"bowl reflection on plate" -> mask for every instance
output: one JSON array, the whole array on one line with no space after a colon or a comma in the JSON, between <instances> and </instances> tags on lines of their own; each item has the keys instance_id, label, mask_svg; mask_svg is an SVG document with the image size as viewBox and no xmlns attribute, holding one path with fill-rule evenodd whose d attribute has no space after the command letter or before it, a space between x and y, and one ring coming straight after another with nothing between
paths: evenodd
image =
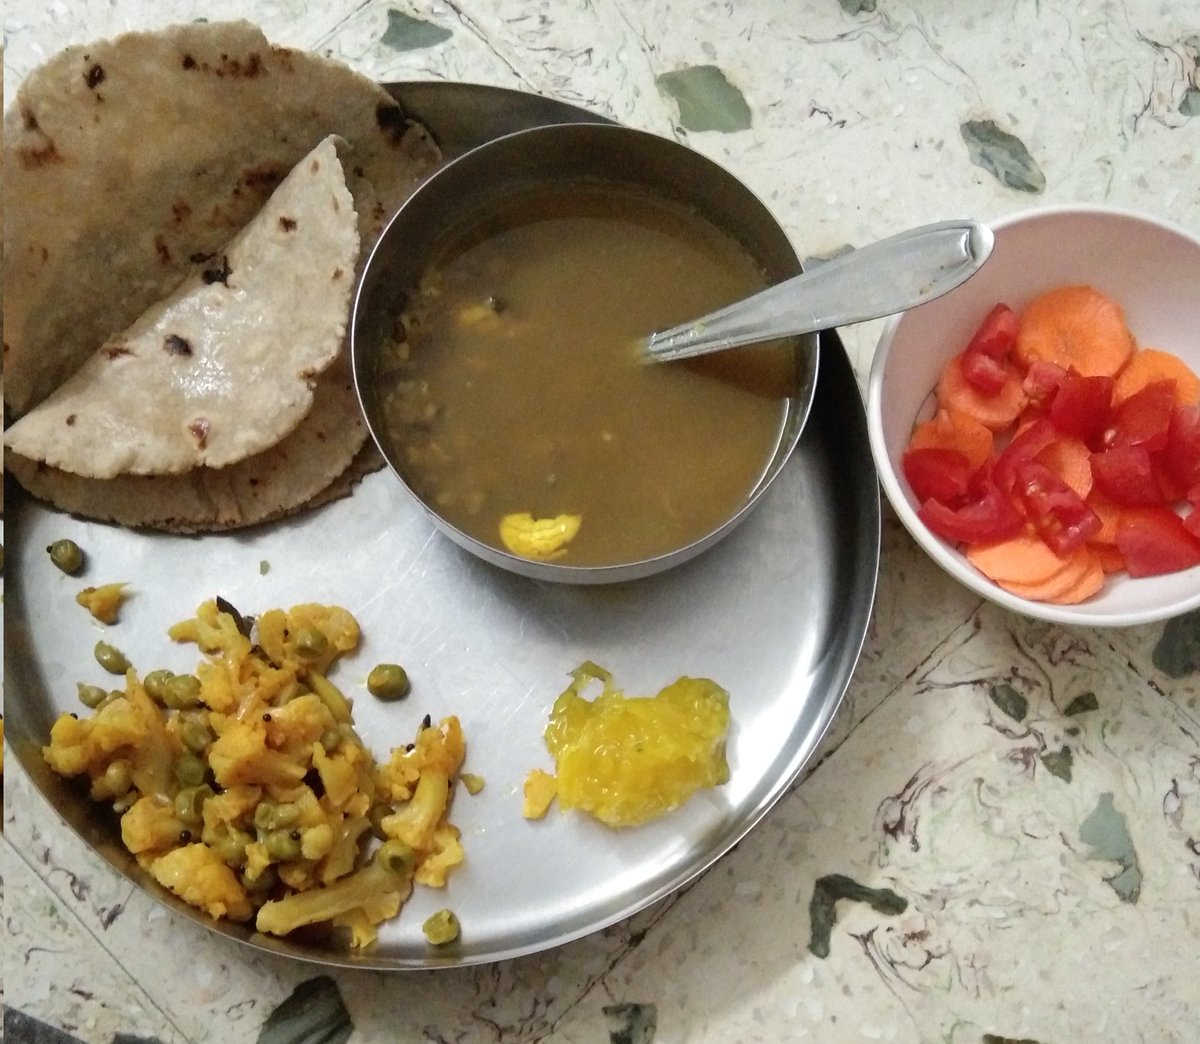
<instances>
[{"instance_id":1,"label":"bowl reflection on plate","mask_svg":"<svg viewBox=\"0 0 1200 1044\"><path fill-rule=\"evenodd\" d=\"M732 507L680 542L654 549L572 562L570 553L560 560L521 556L486 538L436 503L412 468L384 407L385 387L380 372L381 359L395 333L398 313L451 243L512 208L514 199L550 200L567 185L608 188L641 196L701 217L710 225L736 240L770 284L797 274L801 266L786 236L761 202L728 172L691 149L656 135L608 124L565 124L536 128L499 138L456 159L428 180L393 217L368 260L355 301L350 335L356 386L372 435L395 473L429 513L439 529L458 544L492 564L526 576L559 582L593 584L629 580L655 573L692 558L717 542L746 518L783 467L801 435L816 387L817 336L797 338L776 350L790 354L787 382L775 401L766 453L744 475ZM630 433L639 437L672 440L671 430Z\"/></svg>"},{"instance_id":2,"label":"bowl reflection on plate","mask_svg":"<svg viewBox=\"0 0 1200 1044\"><path fill-rule=\"evenodd\" d=\"M915 423L932 414L932 392L946 363L962 349L989 310L1002 301L1020 313L1032 298L1057 286L1088 283L1118 302L1139 345L1171 351L1200 373L1200 296L1196 290L1196 273L1200 271L1200 237L1152 217L1111 208L1081 205L1043 208L1015 214L992 223L996 243L989 261L970 281L944 297L891 319L885 325L872 366L868 387L868 423L872 450L885 492L902 523L934 561L965 586L998 604L1030 617L1070 624L1125 626L1173 617L1200 606L1200 567L1163 576L1134 579L1122 573L1108 576L1100 592L1077 605L1055 605L1024 599L1002 589L974 568L962 553L930 532L917 516L918 505L902 473L901 458Z\"/></svg>"}]
</instances>

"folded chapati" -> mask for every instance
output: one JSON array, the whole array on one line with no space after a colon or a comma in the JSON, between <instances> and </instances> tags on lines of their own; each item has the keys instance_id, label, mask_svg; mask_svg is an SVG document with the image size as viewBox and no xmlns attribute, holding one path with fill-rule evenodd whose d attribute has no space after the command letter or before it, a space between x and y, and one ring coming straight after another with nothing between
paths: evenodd
<instances>
[{"instance_id":1,"label":"folded chapati","mask_svg":"<svg viewBox=\"0 0 1200 1044\"><path fill-rule=\"evenodd\" d=\"M110 339L42 403L15 422L5 435L6 446L18 455L82 477L106 479L121 475L176 475L198 467L221 468L267 450L293 431L312 406L314 377L331 365L343 347L359 245L355 208L331 136L301 160L248 225L227 246L205 258L170 296L150 307L128 330Z\"/></svg>"},{"instance_id":2,"label":"folded chapati","mask_svg":"<svg viewBox=\"0 0 1200 1044\"><path fill-rule=\"evenodd\" d=\"M199 256L214 254L255 214L289 170L328 134L337 134L347 141L345 168L357 203L364 250L385 218L440 161L426 130L408 119L394 100L375 83L343 65L309 53L272 46L255 26L241 23L191 23L66 49L28 76L4 117L4 166L8 207L4 267L5 401L18 416L49 395L109 338L125 328L181 281Z\"/></svg>"},{"instance_id":3,"label":"folded chapati","mask_svg":"<svg viewBox=\"0 0 1200 1044\"><path fill-rule=\"evenodd\" d=\"M312 409L295 431L270 449L223 469L200 467L181 475L152 477L122 476L111 479L87 479L11 454L5 460L6 467L29 493L65 511L126 526L184 533L235 529L288 515L303 506L326 502L349 492L355 482L378 465L377 451L368 438L345 361L341 361L319 381Z\"/></svg>"}]
</instances>

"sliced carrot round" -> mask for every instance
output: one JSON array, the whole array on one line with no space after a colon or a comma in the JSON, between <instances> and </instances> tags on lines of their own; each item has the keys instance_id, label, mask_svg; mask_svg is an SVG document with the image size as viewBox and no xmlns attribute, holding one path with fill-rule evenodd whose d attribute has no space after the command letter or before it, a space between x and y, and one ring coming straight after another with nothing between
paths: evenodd
<instances>
[{"instance_id":1,"label":"sliced carrot round","mask_svg":"<svg viewBox=\"0 0 1200 1044\"><path fill-rule=\"evenodd\" d=\"M1050 290L1031 301L1022 313L1014 356L1026 368L1036 361L1051 362L1065 369L1073 367L1084 376L1114 376L1134 352L1134 342L1119 304L1089 285L1073 285Z\"/></svg>"},{"instance_id":2,"label":"sliced carrot round","mask_svg":"<svg viewBox=\"0 0 1200 1044\"><path fill-rule=\"evenodd\" d=\"M1104 573L1107 574L1123 572L1126 567L1124 556L1114 544L1110 543L1089 545Z\"/></svg>"},{"instance_id":3,"label":"sliced carrot round","mask_svg":"<svg viewBox=\"0 0 1200 1044\"><path fill-rule=\"evenodd\" d=\"M1102 529L1090 542L1094 544L1114 545L1121 514L1121 508L1097 490L1093 489L1085 499L1088 505L1101 519Z\"/></svg>"},{"instance_id":4,"label":"sliced carrot round","mask_svg":"<svg viewBox=\"0 0 1200 1044\"><path fill-rule=\"evenodd\" d=\"M1024 583L1017 581L997 581L998 585L1019 597L1055 604L1075 604L1086 599L1099 590L1103 583L1105 575L1098 558L1082 546L1066 559L1060 570L1044 581L1033 583Z\"/></svg>"},{"instance_id":5,"label":"sliced carrot round","mask_svg":"<svg viewBox=\"0 0 1200 1044\"><path fill-rule=\"evenodd\" d=\"M1122 402L1152 383L1166 379L1173 380L1176 385L1176 403L1183 406L1200 404L1200 379L1182 359L1170 353L1153 348L1143 348L1134 352L1115 378L1113 396L1114 404Z\"/></svg>"},{"instance_id":6,"label":"sliced carrot round","mask_svg":"<svg viewBox=\"0 0 1200 1044\"><path fill-rule=\"evenodd\" d=\"M1035 534L1026 533L1001 542L969 546L964 553L973 566L990 579L998 583L1016 582L1033 585L1046 581L1064 568L1064 561Z\"/></svg>"},{"instance_id":7,"label":"sliced carrot round","mask_svg":"<svg viewBox=\"0 0 1200 1044\"><path fill-rule=\"evenodd\" d=\"M983 466L992 455L994 447L994 436L992 431L967 414L953 409L939 409L933 418L917 425L914 430L908 446L909 450L931 448L956 450L966 457L973 472Z\"/></svg>"},{"instance_id":8,"label":"sliced carrot round","mask_svg":"<svg viewBox=\"0 0 1200 1044\"><path fill-rule=\"evenodd\" d=\"M983 394L967 381L962 372L962 355L952 359L942 371L937 390L937 398L940 406L965 413L993 432L1000 431L1012 424L1019 415L1026 402L1026 397L1020 377L1013 373L1000 391L993 395Z\"/></svg>"}]
</instances>

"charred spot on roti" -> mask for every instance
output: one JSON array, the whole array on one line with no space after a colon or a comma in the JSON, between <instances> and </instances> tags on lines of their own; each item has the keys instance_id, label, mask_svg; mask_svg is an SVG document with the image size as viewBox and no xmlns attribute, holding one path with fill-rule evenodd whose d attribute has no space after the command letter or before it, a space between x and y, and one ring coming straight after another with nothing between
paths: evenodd
<instances>
[{"instance_id":1,"label":"charred spot on roti","mask_svg":"<svg viewBox=\"0 0 1200 1044\"><path fill-rule=\"evenodd\" d=\"M77 418L76 414L69 414L65 419L65 424L68 426L73 426L76 422ZM39 467L44 466L44 462L39 462Z\"/></svg>"},{"instance_id":2,"label":"charred spot on roti","mask_svg":"<svg viewBox=\"0 0 1200 1044\"><path fill-rule=\"evenodd\" d=\"M202 272L202 278L205 284L210 285L219 282L227 287L229 286L228 280L232 272L227 256L223 255L220 266L207 268Z\"/></svg>"},{"instance_id":3,"label":"charred spot on roti","mask_svg":"<svg viewBox=\"0 0 1200 1044\"><path fill-rule=\"evenodd\" d=\"M173 259L170 249L162 233L156 235L154 243L157 257L160 263L165 266L171 266Z\"/></svg>"},{"instance_id":4,"label":"charred spot on roti","mask_svg":"<svg viewBox=\"0 0 1200 1044\"><path fill-rule=\"evenodd\" d=\"M177 226L184 224L191 215L191 208L187 201L181 197L173 201L171 209L173 222Z\"/></svg>"},{"instance_id":5,"label":"charred spot on roti","mask_svg":"<svg viewBox=\"0 0 1200 1044\"><path fill-rule=\"evenodd\" d=\"M286 216L281 216L279 219L279 225L283 232L291 232L295 230L298 224L296 219Z\"/></svg>"},{"instance_id":6,"label":"charred spot on roti","mask_svg":"<svg viewBox=\"0 0 1200 1044\"><path fill-rule=\"evenodd\" d=\"M265 72L265 68L260 52L254 51L242 58L225 53L220 53L218 65L211 66L206 62L201 63L201 69L205 72L211 72L219 78L231 78L252 79Z\"/></svg>"},{"instance_id":7,"label":"charred spot on roti","mask_svg":"<svg viewBox=\"0 0 1200 1044\"><path fill-rule=\"evenodd\" d=\"M344 270L340 267L334 269L334 271L331 278L335 281L340 280L344 275Z\"/></svg>"},{"instance_id":8,"label":"charred spot on roti","mask_svg":"<svg viewBox=\"0 0 1200 1044\"><path fill-rule=\"evenodd\" d=\"M380 103L376 109L376 120L379 128L387 134L393 144L397 144L413 124L401 107L397 104Z\"/></svg>"},{"instance_id":9,"label":"charred spot on roti","mask_svg":"<svg viewBox=\"0 0 1200 1044\"><path fill-rule=\"evenodd\" d=\"M104 68L98 63L93 63L84 74L84 79L88 88L94 90L105 80L106 76Z\"/></svg>"},{"instance_id":10,"label":"charred spot on roti","mask_svg":"<svg viewBox=\"0 0 1200 1044\"><path fill-rule=\"evenodd\" d=\"M164 339L163 345L164 349L169 355L182 356L191 356L194 352L191 344L187 339L176 334L168 334Z\"/></svg>"},{"instance_id":11,"label":"charred spot on roti","mask_svg":"<svg viewBox=\"0 0 1200 1044\"><path fill-rule=\"evenodd\" d=\"M26 146L20 149L18 154L21 165L27 169L34 169L52 164L61 163L65 161L52 140L47 140L44 146Z\"/></svg>"},{"instance_id":12,"label":"charred spot on roti","mask_svg":"<svg viewBox=\"0 0 1200 1044\"><path fill-rule=\"evenodd\" d=\"M195 441L198 449L204 449L207 444L208 437L210 430L210 423L207 418L200 417L193 420L188 426L188 430Z\"/></svg>"},{"instance_id":13,"label":"charred spot on roti","mask_svg":"<svg viewBox=\"0 0 1200 1044\"><path fill-rule=\"evenodd\" d=\"M240 184L265 196L270 194L280 183L288 173L288 169L281 168L278 164L265 163L246 168L241 175Z\"/></svg>"},{"instance_id":14,"label":"charred spot on roti","mask_svg":"<svg viewBox=\"0 0 1200 1044\"><path fill-rule=\"evenodd\" d=\"M183 69L189 71L197 69L197 63L194 57L189 53L185 53L182 58L181 63Z\"/></svg>"},{"instance_id":15,"label":"charred spot on roti","mask_svg":"<svg viewBox=\"0 0 1200 1044\"><path fill-rule=\"evenodd\" d=\"M40 129L38 121L36 116L32 109L22 105L21 112L24 129L30 132L35 132Z\"/></svg>"},{"instance_id":16,"label":"charred spot on roti","mask_svg":"<svg viewBox=\"0 0 1200 1044\"><path fill-rule=\"evenodd\" d=\"M106 346L102 350L102 354L107 359L112 360L136 354L126 345L118 343Z\"/></svg>"},{"instance_id":17,"label":"charred spot on roti","mask_svg":"<svg viewBox=\"0 0 1200 1044\"><path fill-rule=\"evenodd\" d=\"M194 264L202 264L207 262L215 256L215 252L194 252L189 257L190 262Z\"/></svg>"}]
</instances>

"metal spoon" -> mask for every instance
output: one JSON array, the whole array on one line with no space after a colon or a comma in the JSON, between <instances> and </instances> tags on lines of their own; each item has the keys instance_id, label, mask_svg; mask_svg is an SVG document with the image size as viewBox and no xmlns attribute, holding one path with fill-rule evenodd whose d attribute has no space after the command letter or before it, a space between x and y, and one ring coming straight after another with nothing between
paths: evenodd
<instances>
[{"instance_id":1,"label":"metal spoon","mask_svg":"<svg viewBox=\"0 0 1200 1044\"><path fill-rule=\"evenodd\" d=\"M641 345L643 359L656 362L682 359L782 337L788 337L891 315L942 296L972 276L990 256L994 241L991 229L972 220L953 220L918 227L842 255L743 300L673 328L650 335Z\"/></svg>"}]
</instances>

